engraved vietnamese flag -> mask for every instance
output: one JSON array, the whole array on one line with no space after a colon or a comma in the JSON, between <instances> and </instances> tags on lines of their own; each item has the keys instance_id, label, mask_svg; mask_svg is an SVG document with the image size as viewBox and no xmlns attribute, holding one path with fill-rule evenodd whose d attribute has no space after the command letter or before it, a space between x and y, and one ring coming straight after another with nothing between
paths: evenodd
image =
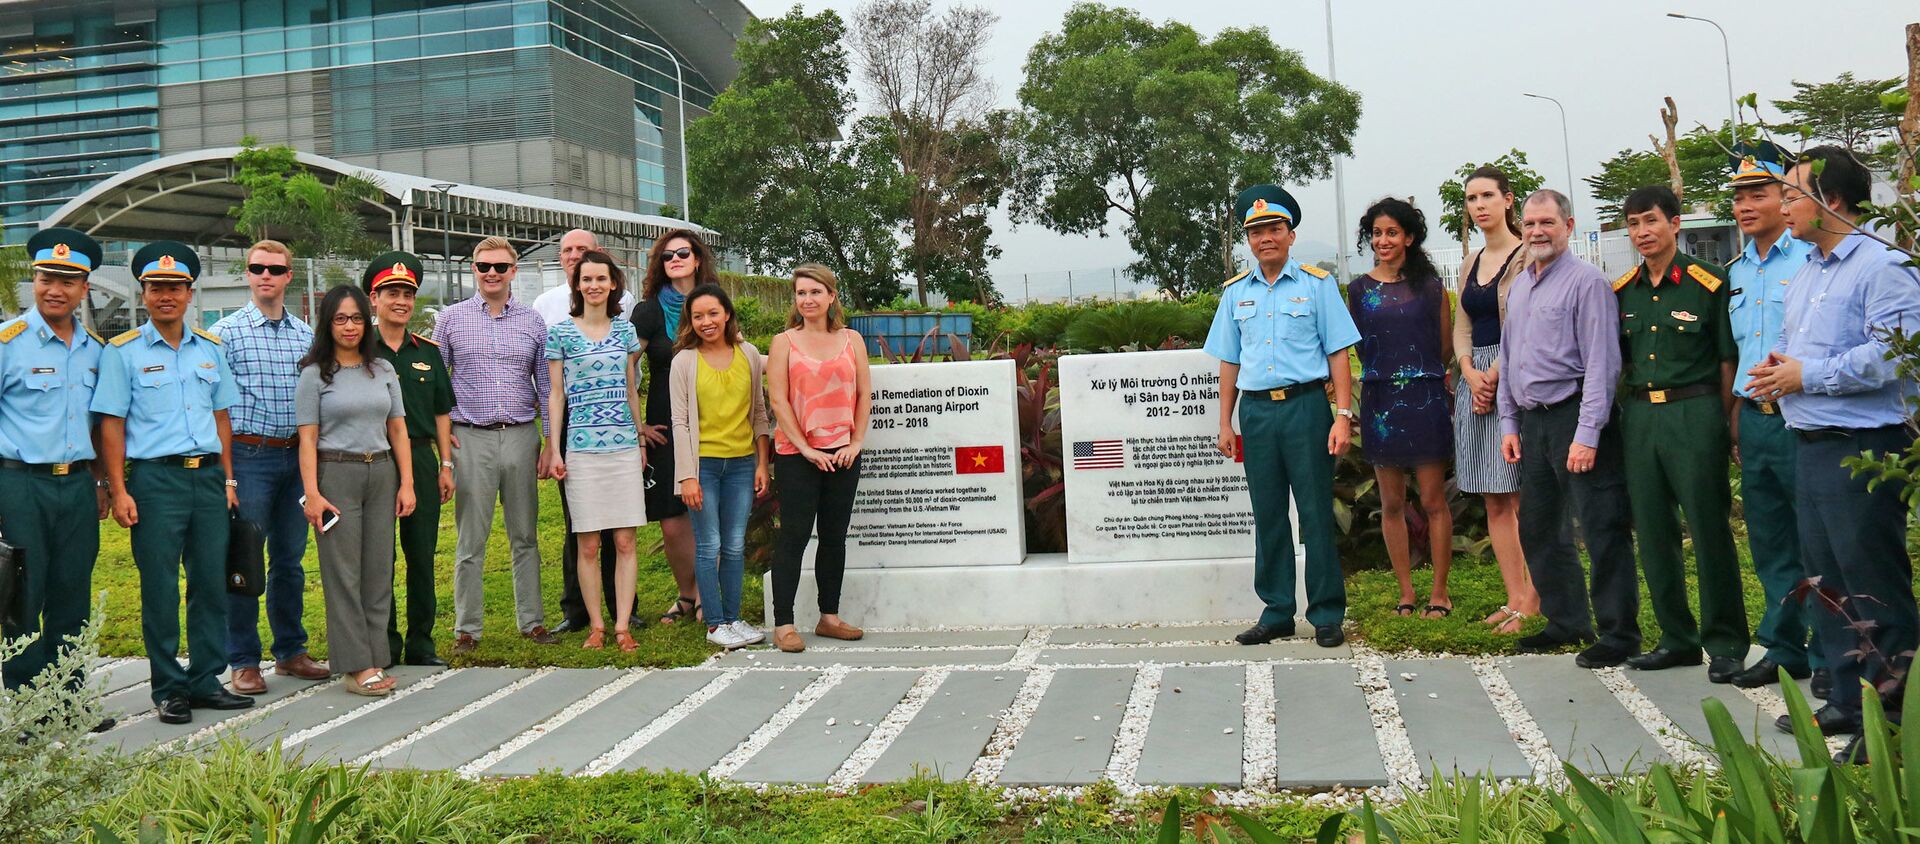
<instances>
[{"instance_id":1,"label":"engraved vietnamese flag","mask_svg":"<svg viewBox=\"0 0 1920 844\"><path fill-rule=\"evenodd\" d=\"M1004 451L1002 446L968 446L955 448L955 474L997 474L1005 471Z\"/></svg>"}]
</instances>

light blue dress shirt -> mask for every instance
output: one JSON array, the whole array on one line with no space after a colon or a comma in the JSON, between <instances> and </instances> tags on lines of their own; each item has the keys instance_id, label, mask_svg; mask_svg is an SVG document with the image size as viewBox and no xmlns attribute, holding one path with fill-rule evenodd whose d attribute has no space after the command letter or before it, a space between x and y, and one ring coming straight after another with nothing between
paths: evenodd
<instances>
[{"instance_id":1,"label":"light blue dress shirt","mask_svg":"<svg viewBox=\"0 0 1920 844\"><path fill-rule=\"evenodd\" d=\"M1783 330L1773 349L1802 362L1802 392L1783 397L1779 403L1786 426L1798 430L1826 428L1876 428L1906 422L1911 412L1906 399L1914 393L1914 384L1897 373L1898 362L1887 359L1888 344L1883 333L1895 328L1920 333L1920 275L1904 264L1904 256L1856 232L1845 237L1827 257L1814 250L1788 287Z\"/></svg>"},{"instance_id":2,"label":"light blue dress shirt","mask_svg":"<svg viewBox=\"0 0 1920 844\"><path fill-rule=\"evenodd\" d=\"M1273 390L1329 377L1327 356L1357 344L1361 338L1336 282L1330 277L1317 277L1303 270L1298 262L1289 258L1277 281L1269 282L1257 267L1224 288L1203 350L1221 361L1241 366L1235 386L1242 390Z\"/></svg>"},{"instance_id":3,"label":"light blue dress shirt","mask_svg":"<svg viewBox=\"0 0 1920 844\"><path fill-rule=\"evenodd\" d=\"M92 459L96 456L91 437L90 405L93 397L104 343L76 321L71 344L60 340L36 308L17 318L0 324L0 457L32 464L53 464Z\"/></svg>"},{"instance_id":4,"label":"light blue dress shirt","mask_svg":"<svg viewBox=\"0 0 1920 844\"><path fill-rule=\"evenodd\" d=\"M196 331L185 331L178 350L167 343L150 321L131 333L113 339L101 356L99 381L91 407L92 412L126 418L126 458L143 459L182 455L218 455L222 450L212 413L230 408L237 400L237 389L219 344Z\"/></svg>"},{"instance_id":5,"label":"light blue dress shirt","mask_svg":"<svg viewBox=\"0 0 1920 844\"><path fill-rule=\"evenodd\" d=\"M1759 257L1756 242L1749 239L1743 251L1728 268L1732 288L1729 302L1731 326L1739 349L1739 356L1733 387L1734 395L1747 396L1748 372L1765 360L1780 335L1789 283L1805 263L1812 246L1782 231L1763 260Z\"/></svg>"}]
</instances>

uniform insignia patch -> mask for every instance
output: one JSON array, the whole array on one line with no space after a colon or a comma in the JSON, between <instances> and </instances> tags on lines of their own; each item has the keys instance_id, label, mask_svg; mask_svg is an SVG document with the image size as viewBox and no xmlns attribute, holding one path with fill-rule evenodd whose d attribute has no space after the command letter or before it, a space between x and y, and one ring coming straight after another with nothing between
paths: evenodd
<instances>
[{"instance_id":1,"label":"uniform insignia patch","mask_svg":"<svg viewBox=\"0 0 1920 844\"><path fill-rule=\"evenodd\" d=\"M1695 264L1688 267L1688 274L1711 292L1717 292L1722 284L1722 280L1699 265Z\"/></svg>"},{"instance_id":2,"label":"uniform insignia patch","mask_svg":"<svg viewBox=\"0 0 1920 844\"><path fill-rule=\"evenodd\" d=\"M1733 288L1730 292L1730 296L1737 296L1743 294L1743 288Z\"/></svg>"},{"instance_id":3,"label":"uniform insignia patch","mask_svg":"<svg viewBox=\"0 0 1920 844\"><path fill-rule=\"evenodd\" d=\"M56 243L52 248L52 258L59 260L65 260L69 258L71 253L70 246L65 243Z\"/></svg>"},{"instance_id":4,"label":"uniform insignia patch","mask_svg":"<svg viewBox=\"0 0 1920 844\"><path fill-rule=\"evenodd\" d=\"M215 369L215 364L211 362L203 362L199 364L199 368L206 369Z\"/></svg>"},{"instance_id":5,"label":"uniform insignia patch","mask_svg":"<svg viewBox=\"0 0 1920 844\"><path fill-rule=\"evenodd\" d=\"M1302 264L1299 269L1308 274L1321 279L1328 278L1330 273L1326 270L1314 265Z\"/></svg>"},{"instance_id":6,"label":"uniform insignia patch","mask_svg":"<svg viewBox=\"0 0 1920 844\"><path fill-rule=\"evenodd\" d=\"M1299 297L1290 297L1288 301L1292 303L1305 303L1311 301L1311 297L1301 296Z\"/></svg>"},{"instance_id":7,"label":"uniform insignia patch","mask_svg":"<svg viewBox=\"0 0 1920 844\"><path fill-rule=\"evenodd\" d=\"M0 343L5 343L10 342L26 330L27 326L23 318L11 324L0 330Z\"/></svg>"},{"instance_id":8,"label":"uniform insignia patch","mask_svg":"<svg viewBox=\"0 0 1920 844\"><path fill-rule=\"evenodd\" d=\"M30 374L54 374L57 370L52 367L34 367L30 369Z\"/></svg>"},{"instance_id":9,"label":"uniform insignia patch","mask_svg":"<svg viewBox=\"0 0 1920 844\"><path fill-rule=\"evenodd\" d=\"M1680 311L1674 311L1670 312L1670 316L1677 320L1684 322L1697 322L1699 317L1687 311L1682 310Z\"/></svg>"},{"instance_id":10,"label":"uniform insignia patch","mask_svg":"<svg viewBox=\"0 0 1920 844\"><path fill-rule=\"evenodd\" d=\"M1236 307L1251 307L1256 305L1256 300L1244 300L1236 303Z\"/></svg>"},{"instance_id":11,"label":"uniform insignia patch","mask_svg":"<svg viewBox=\"0 0 1920 844\"><path fill-rule=\"evenodd\" d=\"M416 361L411 364L414 369L422 371L431 371L431 365L423 361Z\"/></svg>"},{"instance_id":12,"label":"uniform insignia patch","mask_svg":"<svg viewBox=\"0 0 1920 844\"><path fill-rule=\"evenodd\" d=\"M1251 274L1251 270L1247 271L1243 271L1233 276L1226 281L1223 286L1229 286Z\"/></svg>"},{"instance_id":13,"label":"uniform insignia patch","mask_svg":"<svg viewBox=\"0 0 1920 844\"><path fill-rule=\"evenodd\" d=\"M193 332L200 337L216 344L223 343L220 337L207 331L199 329L193 329Z\"/></svg>"},{"instance_id":14,"label":"uniform insignia patch","mask_svg":"<svg viewBox=\"0 0 1920 844\"><path fill-rule=\"evenodd\" d=\"M174 270L177 264L176 260L172 255L164 254L159 257L158 266L160 270Z\"/></svg>"},{"instance_id":15,"label":"uniform insignia patch","mask_svg":"<svg viewBox=\"0 0 1920 844\"><path fill-rule=\"evenodd\" d=\"M141 370L143 374L164 371L166 367L163 365L153 365L151 366L145 367Z\"/></svg>"},{"instance_id":16,"label":"uniform insignia patch","mask_svg":"<svg viewBox=\"0 0 1920 844\"><path fill-rule=\"evenodd\" d=\"M1612 285L1612 289L1617 293L1631 281L1640 270L1636 267L1617 278Z\"/></svg>"},{"instance_id":17,"label":"uniform insignia patch","mask_svg":"<svg viewBox=\"0 0 1920 844\"><path fill-rule=\"evenodd\" d=\"M416 333L411 335L412 336L419 341L427 343L437 348L440 344L433 340L425 336Z\"/></svg>"},{"instance_id":18,"label":"uniform insignia patch","mask_svg":"<svg viewBox=\"0 0 1920 844\"><path fill-rule=\"evenodd\" d=\"M117 347L122 346L132 341L139 336L139 331L136 329L121 333L111 340L110 344Z\"/></svg>"}]
</instances>

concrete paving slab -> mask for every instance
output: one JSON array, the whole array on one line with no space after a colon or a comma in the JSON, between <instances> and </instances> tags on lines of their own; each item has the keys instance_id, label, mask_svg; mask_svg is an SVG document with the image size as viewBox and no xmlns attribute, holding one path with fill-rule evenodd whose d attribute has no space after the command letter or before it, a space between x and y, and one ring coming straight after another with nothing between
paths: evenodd
<instances>
[{"instance_id":1,"label":"concrete paving slab","mask_svg":"<svg viewBox=\"0 0 1920 844\"><path fill-rule=\"evenodd\" d=\"M874 671L848 674L732 776L737 781L781 783L825 783L869 736L877 722L886 716L920 677L919 671Z\"/></svg>"},{"instance_id":2,"label":"concrete paving slab","mask_svg":"<svg viewBox=\"0 0 1920 844\"><path fill-rule=\"evenodd\" d=\"M861 780L867 783L897 782L922 774L950 782L965 778L997 727L1001 711L1010 705L1025 680L1025 672L956 671L949 674L915 716L875 762Z\"/></svg>"},{"instance_id":3,"label":"concrete paving slab","mask_svg":"<svg viewBox=\"0 0 1920 844\"><path fill-rule=\"evenodd\" d=\"M1283 788L1332 786L1369 787L1389 784L1369 715L1365 695L1356 684L1359 678L1355 668L1346 662L1321 664L1281 665L1274 667L1278 785Z\"/></svg>"},{"instance_id":4,"label":"concrete paving slab","mask_svg":"<svg viewBox=\"0 0 1920 844\"><path fill-rule=\"evenodd\" d=\"M1468 663L1458 659L1387 660L1386 671L1422 771L1430 775L1436 767L1444 775L1486 773L1499 778L1529 777L1533 768L1512 739L1510 731ZM1412 680L1403 679L1403 674L1415 674Z\"/></svg>"},{"instance_id":5,"label":"concrete paving slab","mask_svg":"<svg viewBox=\"0 0 1920 844\"><path fill-rule=\"evenodd\" d=\"M281 682L269 681L266 693L252 697L254 708L222 711L207 709L192 709L193 719L189 724L177 725L162 724L156 717L110 731L97 737L102 744L130 752L147 746L183 738L207 727L254 712L256 708L262 707L311 687L315 682L288 678L275 678ZM148 687L142 684L134 688L144 694ZM152 706L151 697L144 697L148 709Z\"/></svg>"},{"instance_id":6,"label":"concrete paving slab","mask_svg":"<svg viewBox=\"0 0 1920 844\"><path fill-rule=\"evenodd\" d=\"M232 734L236 738L262 746L269 745L275 740L325 723L378 699L348 692L342 684L335 682L309 696L238 727ZM386 671L403 688L446 669L440 667L396 666Z\"/></svg>"},{"instance_id":7,"label":"concrete paving slab","mask_svg":"<svg viewBox=\"0 0 1920 844\"><path fill-rule=\"evenodd\" d=\"M722 676L720 672L675 670L652 672L583 713L490 766L483 773L490 776L529 776L545 770L573 774L693 693ZM788 687L796 691L806 684L797 679Z\"/></svg>"},{"instance_id":8,"label":"concrete paving slab","mask_svg":"<svg viewBox=\"0 0 1920 844\"><path fill-rule=\"evenodd\" d=\"M620 764L618 770L675 770L696 774L705 771L756 730L819 675L813 672L751 672L742 676Z\"/></svg>"},{"instance_id":9,"label":"concrete paving slab","mask_svg":"<svg viewBox=\"0 0 1920 844\"><path fill-rule=\"evenodd\" d=\"M810 632L800 632L807 649L949 647L958 646L1017 646L1027 638L1028 630L1024 628L985 630L867 632L860 640L848 641L816 636Z\"/></svg>"},{"instance_id":10,"label":"concrete paving slab","mask_svg":"<svg viewBox=\"0 0 1920 844\"><path fill-rule=\"evenodd\" d=\"M147 682L151 675L150 664L144 659L135 659L98 673L92 679L104 696Z\"/></svg>"},{"instance_id":11,"label":"concrete paving slab","mask_svg":"<svg viewBox=\"0 0 1920 844\"><path fill-rule=\"evenodd\" d=\"M852 651L828 649L810 649L801 653L789 654L770 649L755 649L751 656L740 651L726 656L715 666L724 668L817 667L840 665L852 667L902 667L917 668L944 665L987 666L1006 664L1017 652L1013 648L977 650L912 650Z\"/></svg>"},{"instance_id":12,"label":"concrete paving slab","mask_svg":"<svg viewBox=\"0 0 1920 844\"><path fill-rule=\"evenodd\" d=\"M1012 750L997 782L1003 785L1084 785L1103 779L1136 672L1130 668L1063 669L1055 673L1029 724Z\"/></svg>"},{"instance_id":13,"label":"concrete paving slab","mask_svg":"<svg viewBox=\"0 0 1920 844\"><path fill-rule=\"evenodd\" d=\"M484 755L620 676L622 672L609 669L559 669L410 745L375 762L375 767L432 770L453 769Z\"/></svg>"},{"instance_id":14,"label":"concrete paving slab","mask_svg":"<svg viewBox=\"0 0 1920 844\"><path fill-rule=\"evenodd\" d=\"M1237 787L1241 785L1244 730L1245 669L1238 666L1213 667L1175 667L1164 669L1135 781L1144 785L1216 786Z\"/></svg>"},{"instance_id":15,"label":"concrete paving slab","mask_svg":"<svg viewBox=\"0 0 1920 844\"><path fill-rule=\"evenodd\" d=\"M1038 659L1043 664L1067 665L1084 664L1123 664L1147 662L1164 663L1274 660L1280 659L1301 660L1337 659L1351 658L1351 648L1344 644L1335 648L1320 648L1309 639L1288 639L1257 646L1221 645L1160 646L1142 645L1103 647L1045 648Z\"/></svg>"},{"instance_id":16,"label":"concrete paving slab","mask_svg":"<svg viewBox=\"0 0 1920 844\"><path fill-rule=\"evenodd\" d=\"M1779 731L1773 725L1774 717L1761 711L1758 705L1732 685L1708 683L1704 667L1691 666L1658 671L1625 671L1625 675L1688 736L1703 744L1711 744L1712 738L1701 703L1708 697L1717 698L1726 704L1735 724L1743 733L1775 754L1797 759L1798 751L1793 736Z\"/></svg>"},{"instance_id":17,"label":"concrete paving slab","mask_svg":"<svg viewBox=\"0 0 1920 844\"><path fill-rule=\"evenodd\" d=\"M1644 771L1650 764L1669 761L1668 755L1592 671L1580 668L1566 656L1518 656L1500 661L1498 667L1558 756L1588 774L1607 775Z\"/></svg>"},{"instance_id":18,"label":"concrete paving slab","mask_svg":"<svg viewBox=\"0 0 1920 844\"><path fill-rule=\"evenodd\" d=\"M1053 630L1048 639L1049 644L1147 644L1171 642L1214 642L1230 645L1234 636L1248 628L1249 624L1215 624L1160 627L1083 627L1061 628Z\"/></svg>"},{"instance_id":19,"label":"concrete paving slab","mask_svg":"<svg viewBox=\"0 0 1920 844\"><path fill-rule=\"evenodd\" d=\"M324 732L301 745L302 752L309 761L324 762L353 761L467 705L533 673L530 669L485 668L465 670L449 674L431 687L409 694L340 727Z\"/></svg>"}]
</instances>

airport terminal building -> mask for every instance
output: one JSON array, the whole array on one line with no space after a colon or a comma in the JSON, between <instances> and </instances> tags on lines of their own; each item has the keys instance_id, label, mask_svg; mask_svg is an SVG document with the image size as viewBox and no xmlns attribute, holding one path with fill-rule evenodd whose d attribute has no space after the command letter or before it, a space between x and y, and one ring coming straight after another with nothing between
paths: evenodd
<instances>
[{"instance_id":1,"label":"airport terminal building","mask_svg":"<svg viewBox=\"0 0 1920 844\"><path fill-rule=\"evenodd\" d=\"M734 77L733 47L752 15L736 0L0 0L0 209L6 244L20 243L55 210L110 177L167 156L237 145L245 135L356 166L648 215L685 207L682 131Z\"/></svg>"}]
</instances>

